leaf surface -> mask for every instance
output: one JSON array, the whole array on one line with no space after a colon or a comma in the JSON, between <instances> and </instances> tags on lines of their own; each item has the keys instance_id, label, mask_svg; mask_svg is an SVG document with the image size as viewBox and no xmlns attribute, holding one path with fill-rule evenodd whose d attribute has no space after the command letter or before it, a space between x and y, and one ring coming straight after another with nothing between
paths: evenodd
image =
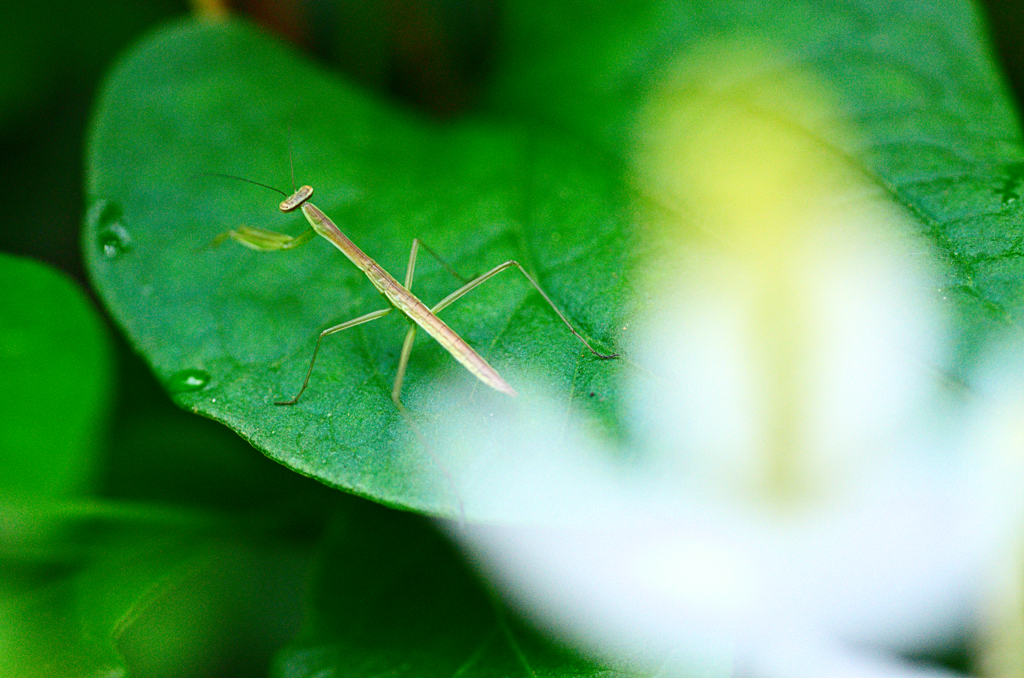
<instances>
[{"instance_id":1,"label":"leaf surface","mask_svg":"<svg viewBox=\"0 0 1024 678\"><path fill-rule=\"evenodd\" d=\"M306 226L298 217L277 212L278 197L265 189L202 172L225 172L288 188L289 144L300 180L319 189L313 201L374 259L402 280L412 239L419 236L467 278L513 257L527 267L583 334L607 351L614 347L617 312L624 294L628 234L617 164L575 142L521 126L500 125L480 119L445 126L414 118L317 69L249 26L232 24L183 24L159 33L128 57L114 75L96 115L90 148L90 209L84 245L94 279L116 317L182 406L227 423L271 457L327 483L397 506L455 515L457 501L443 474L389 399L405 325L399 313L326 339L307 391L296 407L273 406L298 392L320 329L387 306L363 275L322 239L293 251L259 254L230 243L207 246L220 232L243 225L299 234ZM519 370L539 374L570 403L580 402L597 419L612 427L615 376L622 367L594 359L513 269L444 311L444 319L513 383ZM402 399L414 414L439 374L473 380L438 345L421 338L412 354ZM429 305L462 284L421 253L414 289ZM481 385L477 399L498 398Z\"/></svg>"},{"instance_id":2,"label":"leaf surface","mask_svg":"<svg viewBox=\"0 0 1024 678\"><path fill-rule=\"evenodd\" d=\"M444 124L421 118L345 83L244 24L178 24L156 34L131 53L113 74L97 109L88 151L90 211L84 245L94 281L112 312L181 405L229 425L267 455L306 475L384 503L438 515L459 515L459 495L437 450L403 419L388 397L406 324L396 315L326 338L307 392L295 408L272 405L298 392L319 330L385 306L363 276L321 239L294 251L258 254L233 244L205 247L218 233L243 225L299 234L300 217L276 214L277 196L258 187L201 173L224 172L290 189L289 153L299 181L317 188L314 200L358 245L401 280L413 236L422 238L467 277L512 257L522 262L585 336L605 350L618 350L644 298L633 296L631 282L645 255L646 190L636 140L652 89L684 98L709 92L737 94L762 116L792 126L837 153L911 214L922 236L943 260L939 293L956 317L957 369L966 372L993 332L1020 323L1022 146L1015 113L991 59L974 6L966 2L856 0L824 3L713 2L695 6L655 1L579 8L571 3L517 3L504 19L497 63L485 102L475 116ZM519 389L531 375L560 397L566 419L620 437L620 382L636 373L629 359L602 363L589 355L518 275L510 270L444 311L444 319ZM439 346L421 337L412 353L402 400L427 427L469 403L513 407L481 384L463 401L436 403L433 385L442 377L473 381ZM836 105L829 115L799 107L784 84L807 73L828 86ZM461 284L422 254L414 289L429 305ZM759 45L767 58L739 73L722 67L711 46L739 40Z\"/></svg>"}]
</instances>

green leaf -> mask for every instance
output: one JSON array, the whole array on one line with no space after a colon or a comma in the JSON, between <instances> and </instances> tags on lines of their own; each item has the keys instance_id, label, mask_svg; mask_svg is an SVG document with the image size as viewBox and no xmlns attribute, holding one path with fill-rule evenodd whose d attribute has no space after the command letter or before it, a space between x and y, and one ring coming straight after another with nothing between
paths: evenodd
<instances>
[{"instance_id":1,"label":"green leaf","mask_svg":"<svg viewBox=\"0 0 1024 678\"><path fill-rule=\"evenodd\" d=\"M45 584L0 600L0 639L4 647L0 676L30 675L57 676L141 675L152 676L262 675L270 663L276 676L308 676L334 672L349 675L381 675L405 666L420 675L531 675L586 676L615 674L548 639L517 618L480 583L451 544L427 520L336 493L318 507L331 526L315 540L304 533L311 519L300 514L231 514L144 505L97 503L65 507L77 511L74 538L48 547L65 562Z\"/></svg>"},{"instance_id":2,"label":"green leaf","mask_svg":"<svg viewBox=\"0 0 1024 678\"><path fill-rule=\"evenodd\" d=\"M267 521L216 521L197 514L178 525L162 525L158 531L116 523L110 531L93 530L91 544L96 550L94 560L74 579L81 630L76 645L79 652L106 658L108 666L123 666L129 675L164 676L206 676L226 671L238 675L258 675L264 672L273 652L295 634L300 623L302 589L308 564L307 547L273 533Z\"/></svg>"},{"instance_id":3,"label":"green leaf","mask_svg":"<svg viewBox=\"0 0 1024 678\"><path fill-rule=\"evenodd\" d=\"M940 251L948 273L939 292L950 304L959 341L957 368L966 372L993 332L1004 332L1024 322L1024 243L1019 225L1024 221L1024 162L1019 115L992 55L979 5L969 0L856 0L838 3L717 1L698 5L664 1L600 4L581 12L575 3L528 1L506 6L500 52L487 104L570 129L617 156L632 156L637 110L642 109L654 83L670 71L673 81L662 96L692 97L712 91L744 101L767 117L798 128L848 159L916 218L922 232ZM808 73L828 85L840 108L834 115L816 119L799 109L800 101L783 96L787 80ZM711 46L743 41L766 50L767 59L739 75L724 66Z\"/></svg>"},{"instance_id":4,"label":"green leaf","mask_svg":"<svg viewBox=\"0 0 1024 678\"><path fill-rule=\"evenodd\" d=\"M65 641L73 624L66 623L71 600L67 587L43 587L49 572L57 568L50 560L55 552L66 552L66 545L56 546L72 530L68 515L62 508L88 492L94 481L102 450L103 430L110 407L112 374L111 353L105 328L88 298L74 282L46 265L0 253L0 284L5 291L0 297L0 387L6 396L0 412L0 570L0 676L31 675L69 675L68 670L79 661L92 665L91 659L67 657Z\"/></svg>"},{"instance_id":5,"label":"green leaf","mask_svg":"<svg viewBox=\"0 0 1024 678\"><path fill-rule=\"evenodd\" d=\"M107 335L100 319L82 290L66 277L41 263L0 254L0 284L7 292L0 296L0 389L5 395L0 415L0 496L7 499L52 498L80 494L91 485L103 424L110 405L112 365Z\"/></svg>"},{"instance_id":6,"label":"green leaf","mask_svg":"<svg viewBox=\"0 0 1024 678\"><path fill-rule=\"evenodd\" d=\"M278 678L300 678L325 675L373 676L398 674L425 676L620 676L543 637L514 616L469 572L462 556L422 518L361 503L341 516L328 533L316 569L303 633L276 656L274 676Z\"/></svg>"},{"instance_id":7,"label":"green leaf","mask_svg":"<svg viewBox=\"0 0 1024 678\"><path fill-rule=\"evenodd\" d=\"M182 406L227 423L269 456L325 482L394 505L455 516L459 498L389 398L405 324L398 314L326 339L307 391L296 407L274 407L273 402L291 397L301 385L319 330L386 305L363 275L321 239L292 252L256 253L231 243L207 247L218 233L243 225L299 234L299 217L277 213L279 198L265 189L203 172L225 172L287 187L290 146L300 180L318 188L316 202L367 253L401 278L413 237L420 237L468 277L513 257L525 265L582 333L604 348L614 347L630 257L619 165L579 144L540 129L476 119L445 127L409 116L320 71L249 26L230 24L181 24L158 33L130 55L115 71L96 111L89 148L88 211L84 247L91 274L112 313ZM608 427L614 427L615 377L623 366L594 359L513 269L444 312L445 319L517 387L516 371L527 370ZM415 417L439 376L473 381L439 346L423 338L413 351L402 398ZM414 289L426 302L438 301L462 283L421 255ZM506 397L479 387L476 399Z\"/></svg>"},{"instance_id":8,"label":"green leaf","mask_svg":"<svg viewBox=\"0 0 1024 678\"><path fill-rule=\"evenodd\" d=\"M181 405L228 424L272 458L329 484L396 506L445 515L458 514L460 498L439 451L402 418L388 398L405 324L395 315L327 338L302 402L290 409L272 405L297 393L318 331L384 306L362 275L321 240L290 252L256 253L233 244L204 248L217 234L242 225L299 234L299 217L274 214L278 198L261 188L200 173L225 172L289 189L289 151L301 182L317 187L316 203L365 251L401 279L411 238L421 237L466 276L479 273L508 258L521 259L585 336L614 351L635 314L629 281L642 258L650 202L671 212L642 182L644 158L636 145L652 91L683 98L715 92L731 94L767 118L800 130L849 162L911 213L946 265L940 291L957 318L959 368L965 371L992 332L1021 320L1021 175L1021 131L991 58L973 5L960 0L884 2L871 0L836 3L711 2L698 5L653 1L577 7L574 3L517 2L505 15L496 67L484 106L475 117L443 125L401 111L322 71L250 27L232 23L175 25L145 40L112 74L94 117L88 161L91 204L84 244L91 275L111 312ZM621 437L618 383L633 370L627 361L598 362L586 353L524 282L505 272L503 282L487 285L445 311L444 318L530 400L526 370L562 399L569 420ZM412 419L433 424L468 401L436 402L433 386L442 377L473 382L438 345L422 339L413 351L403 397ZM808 74L831 91L836 108L826 117L786 95L788 83ZM429 304L459 285L423 256L414 288ZM738 72L722 64L722 44L754 44L766 57ZM514 407L479 384L469 399L487 407Z\"/></svg>"},{"instance_id":9,"label":"green leaf","mask_svg":"<svg viewBox=\"0 0 1024 678\"><path fill-rule=\"evenodd\" d=\"M0 676L206 676L225 672L239 676L264 673L272 653L295 634L300 620L300 598L308 567L308 546L298 539L304 525L291 524L285 537L282 516L240 516L149 505L108 502L65 502L52 510L65 519L68 529L55 539L32 543L35 564L7 558L11 545L4 543L4 594L0 599ZM20 575L32 583L9 592L5 588Z\"/></svg>"}]
</instances>

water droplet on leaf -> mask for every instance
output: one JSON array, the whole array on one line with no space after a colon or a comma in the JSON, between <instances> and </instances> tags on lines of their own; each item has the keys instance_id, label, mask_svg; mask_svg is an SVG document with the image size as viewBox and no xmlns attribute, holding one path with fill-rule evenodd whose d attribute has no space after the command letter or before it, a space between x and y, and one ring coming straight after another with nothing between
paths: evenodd
<instances>
[{"instance_id":1,"label":"water droplet on leaf","mask_svg":"<svg viewBox=\"0 0 1024 678\"><path fill-rule=\"evenodd\" d=\"M131 250L132 244L130 235L123 222L123 214L120 205L112 201L97 198L91 205L86 216L87 221L97 234L97 244L103 254L108 258L113 258Z\"/></svg>"},{"instance_id":2,"label":"water droplet on leaf","mask_svg":"<svg viewBox=\"0 0 1024 678\"><path fill-rule=\"evenodd\" d=\"M130 250L130 238L126 230L119 224L115 224L111 229L100 233L99 242L101 248L105 256L111 258L124 253Z\"/></svg>"},{"instance_id":3,"label":"water droplet on leaf","mask_svg":"<svg viewBox=\"0 0 1024 678\"><path fill-rule=\"evenodd\" d=\"M206 371L195 369L185 369L174 373L167 381L166 386L171 393L185 393L199 390L206 387L210 380L210 375Z\"/></svg>"}]
</instances>

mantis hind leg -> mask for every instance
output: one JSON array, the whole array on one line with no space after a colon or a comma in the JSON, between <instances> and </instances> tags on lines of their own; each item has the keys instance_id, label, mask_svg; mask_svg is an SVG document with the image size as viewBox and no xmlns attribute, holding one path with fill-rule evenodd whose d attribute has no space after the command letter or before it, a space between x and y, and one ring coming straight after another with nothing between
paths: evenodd
<instances>
[{"instance_id":1,"label":"mantis hind leg","mask_svg":"<svg viewBox=\"0 0 1024 678\"><path fill-rule=\"evenodd\" d=\"M516 267L526 279L538 292L567 327L595 356L601 359L611 359L619 357L617 353L605 354L597 351L573 326L548 295L517 261L509 260L470 281L443 299L430 310L436 314L469 292L507 268ZM407 333L403 345L392 393L392 399L398 407L402 408L399 398L409 358L416 333L417 326L413 323ZM457 277L463 279L433 251L418 239L414 237L405 279L405 288L411 292L419 246L422 246L437 259L443 266Z\"/></svg>"},{"instance_id":2,"label":"mantis hind leg","mask_svg":"<svg viewBox=\"0 0 1024 678\"><path fill-rule=\"evenodd\" d=\"M573 326L567 318L546 293L516 260L509 260L484 273L450 294L433 307L431 311L436 314L466 294L502 271L514 266L519 270L530 284L534 287L572 333L597 357L601 359L609 359L618 358L618 353L604 354L594 349L591 345Z\"/></svg>"}]
</instances>

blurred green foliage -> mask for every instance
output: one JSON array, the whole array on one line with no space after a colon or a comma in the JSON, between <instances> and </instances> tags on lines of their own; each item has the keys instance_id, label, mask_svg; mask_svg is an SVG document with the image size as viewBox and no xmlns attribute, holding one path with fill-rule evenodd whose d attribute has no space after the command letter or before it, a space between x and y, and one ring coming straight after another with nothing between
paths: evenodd
<instances>
[{"instance_id":1,"label":"blurred green foliage","mask_svg":"<svg viewBox=\"0 0 1024 678\"><path fill-rule=\"evenodd\" d=\"M112 363L106 331L82 290L64 276L39 263L0 253L0 286L11 292L0 297L0 352L8 394L14 395L0 411L0 459L5 460L5 472L0 479L0 497L78 497L92 490L101 449L101 432L109 414L112 392Z\"/></svg>"},{"instance_id":2,"label":"blurred green foliage","mask_svg":"<svg viewBox=\"0 0 1024 678\"><path fill-rule=\"evenodd\" d=\"M600 669L525 629L486 594L442 539L423 522L343 495L267 460L227 428L176 409L150 372L91 302L77 243L84 213L83 148L87 119L101 83L117 56L165 20L189 12L183 2L111 0L86 3L47 1L9 4L0 26L0 149L2 153L0 250L21 256L0 256L0 385L6 397L0 416L0 676L145 675L310 675L344 665L356 676L384 672L417 661L420 674L452 675L458 657L477 649L465 675L513 673L528 656L534 670L556 675L584 675ZM522 100L537 104L528 114L562 122L575 119L581 106L592 107L577 133L608 149L620 141L621 128L607 123L626 102L611 96L596 103L573 98L570 87L551 97L551 88L572 84L573 69L586 69L588 52L631 56L644 21L624 2L621 17L585 31L586 13L573 9L560 18L484 3L410 3L341 3L326 17L309 13L288 25L285 33L358 81L436 116L455 117L484 104L499 115L523 114ZM1017 1L988 0L998 55L1020 99L1024 16ZM573 44L572 34L544 34L559 21L578 22L590 45ZM424 636L451 627L452 635L422 647ZM281 26L280 15L261 18L267 26ZM502 67L501 87L486 86ZM575 92L604 85L580 81ZM349 613L373 623L362 630Z\"/></svg>"}]
</instances>

